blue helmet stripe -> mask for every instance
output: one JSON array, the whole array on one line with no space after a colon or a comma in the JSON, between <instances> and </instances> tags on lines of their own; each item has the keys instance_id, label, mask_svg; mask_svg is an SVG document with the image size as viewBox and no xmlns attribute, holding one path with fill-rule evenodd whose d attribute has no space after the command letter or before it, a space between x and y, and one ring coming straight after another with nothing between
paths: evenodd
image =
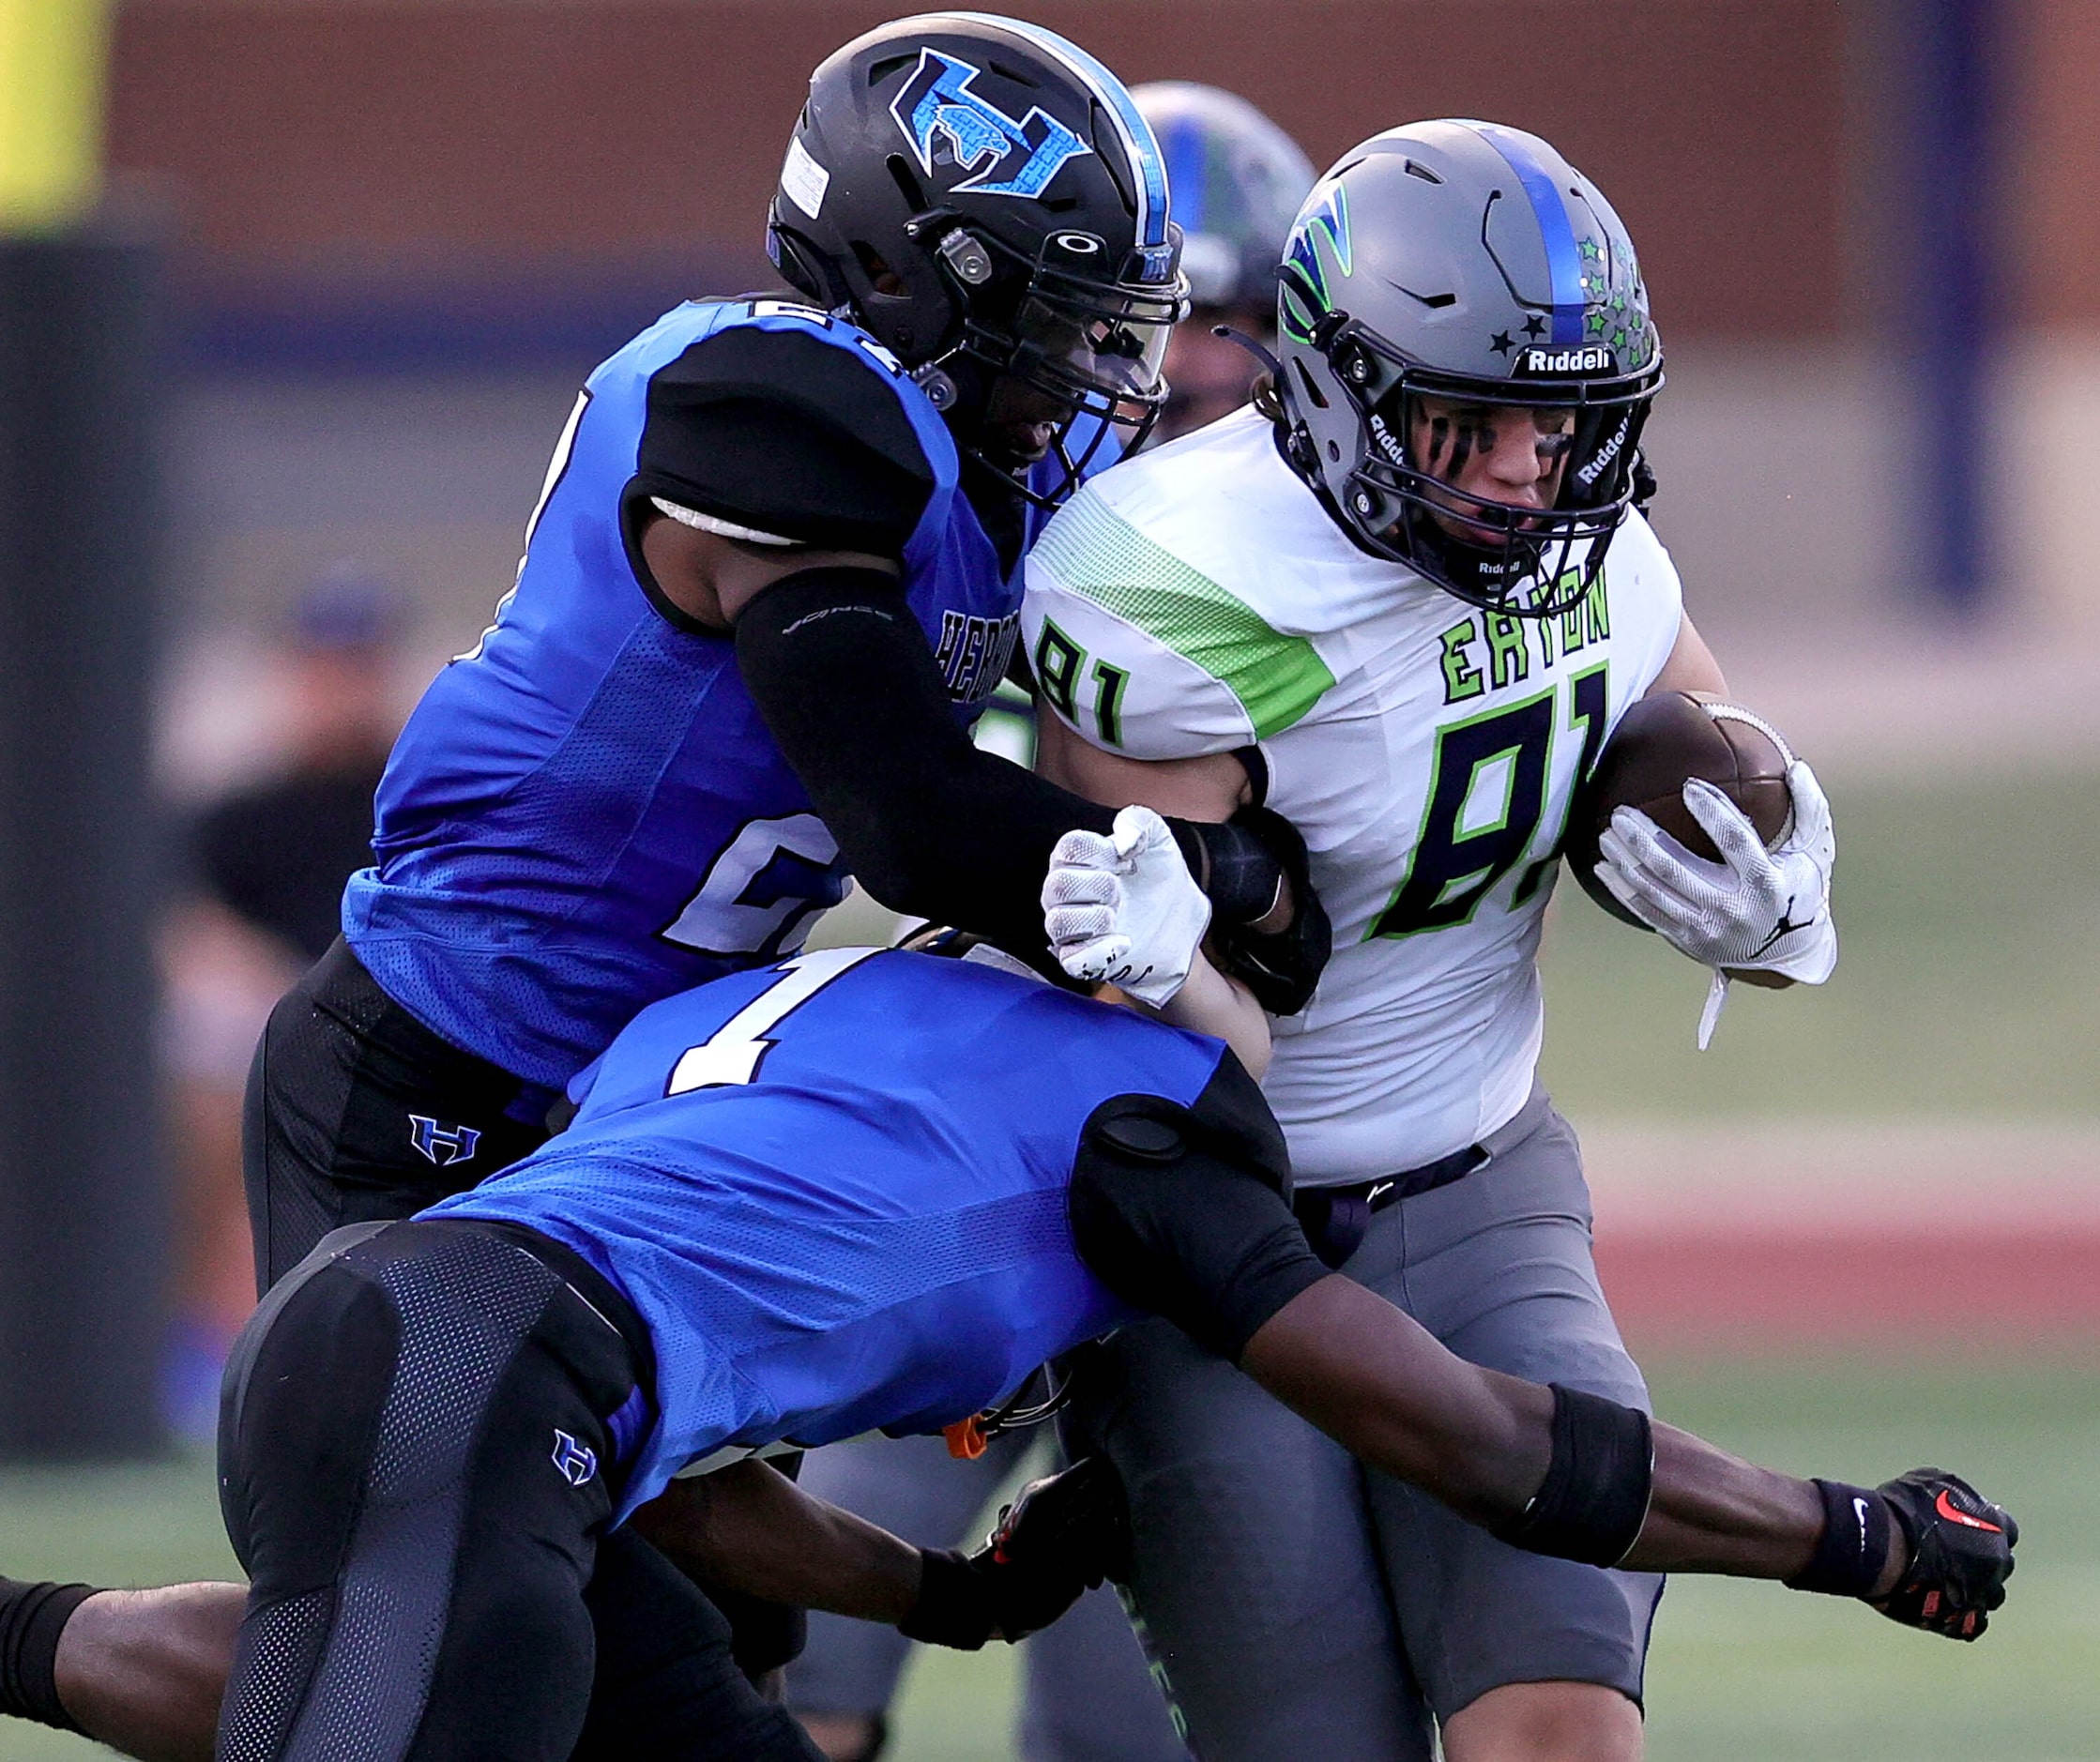
<instances>
[{"instance_id":1,"label":"blue helmet stripe","mask_svg":"<svg viewBox=\"0 0 2100 1762\"><path fill-rule=\"evenodd\" d=\"M1159 140L1164 155L1174 216L1186 235L1202 231L1207 190L1205 132L1195 122L1184 116L1172 119Z\"/></svg>"},{"instance_id":2,"label":"blue helmet stripe","mask_svg":"<svg viewBox=\"0 0 2100 1762\"><path fill-rule=\"evenodd\" d=\"M1155 248L1165 244L1168 215L1168 180L1164 159L1150 128L1121 82L1101 63L1080 48L1044 27L1007 17L966 11L933 15L918 23L928 24L935 19L946 15L1013 33L1060 59L1116 118L1138 185L1137 244Z\"/></svg>"},{"instance_id":3,"label":"blue helmet stripe","mask_svg":"<svg viewBox=\"0 0 2100 1762\"><path fill-rule=\"evenodd\" d=\"M1556 345L1580 345L1584 340L1585 297L1580 262L1571 222L1560 192L1522 140L1511 131L1492 125L1477 124L1473 127L1509 164L1525 190L1542 234L1548 266L1553 314L1552 342Z\"/></svg>"}]
</instances>

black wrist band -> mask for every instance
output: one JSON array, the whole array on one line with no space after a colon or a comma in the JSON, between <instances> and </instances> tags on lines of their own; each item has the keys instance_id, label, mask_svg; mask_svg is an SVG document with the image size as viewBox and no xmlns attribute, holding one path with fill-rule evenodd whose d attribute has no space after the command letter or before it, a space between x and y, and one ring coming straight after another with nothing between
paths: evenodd
<instances>
[{"instance_id":1,"label":"black wrist band","mask_svg":"<svg viewBox=\"0 0 2100 1762\"><path fill-rule=\"evenodd\" d=\"M1218 923L1250 923L1266 916L1276 907L1286 883L1286 870L1275 851L1248 826L1239 823L1193 822L1169 817L1167 822L1193 876L1210 900Z\"/></svg>"},{"instance_id":2,"label":"black wrist band","mask_svg":"<svg viewBox=\"0 0 2100 1762\"><path fill-rule=\"evenodd\" d=\"M979 1650L990 1637L995 1623L989 1592L966 1555L954 1550L921 1550L922 1577L919 1598L910 1614L896 1625L907 1638L958 1649Z\"/></svg>"},{"instance_id":3,"label":"black wrist band","mask_svg":"<svg viewBox=\"0 0 2100 1762\"><path fill-rule=\"evenodd\" d=\"M1889 1503L1875 1492L1845 1483L1817 1479L1813 1482L1823 1501L1824 1526L1814 1555L1804 1571L1784 1582L1790 1588L1832 1595L1863 1598L1870 1594L1885 1569L1893 1535Z\"/></svg>"}]
</instances>

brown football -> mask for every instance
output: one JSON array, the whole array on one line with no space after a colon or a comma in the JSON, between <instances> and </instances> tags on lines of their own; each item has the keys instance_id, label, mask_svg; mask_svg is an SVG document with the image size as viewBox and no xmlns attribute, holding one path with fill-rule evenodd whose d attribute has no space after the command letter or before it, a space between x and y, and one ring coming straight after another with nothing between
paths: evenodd
<instances>
[{"instance_id":1,"label":"brown football","mask_svg":"<svg viewBox=\"0 0 2100 1762\"><path fill-rule=\"evenodd\" d=\"M1601 752L1596 769L1578 793L1571 815L1565 858L1586 891L1605 909L1627 922L1636 921L1595 878L1600 837L1618 806L1637 808L1694 854L1712 860L1720 853L1682 802L1682 784L1694 776L1716 783L1742 811L1770 848L1776 847L1791 828L1792 809L1785 773L1793 756L1776 729L1748 711L1708 694L1676 691L1645 696L1628 710Z\"/></svg>"}]
</instances>

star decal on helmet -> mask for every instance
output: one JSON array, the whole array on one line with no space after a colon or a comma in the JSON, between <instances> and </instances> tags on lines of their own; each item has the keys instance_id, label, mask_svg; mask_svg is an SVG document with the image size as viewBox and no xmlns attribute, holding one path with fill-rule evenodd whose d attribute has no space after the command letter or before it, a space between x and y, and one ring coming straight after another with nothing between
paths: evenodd
<instances>
[{"instance_id":1,"label":"star decal on helmet","mask_svg":"<svg viewBox=\"0 0 2100 1762\"><path fill-rule=\"evenodd\" d=\"M1514 341L1507 331L1494 333L1489 345L1492 350L1500 355L1508 355L1514 346Z\"/></svg>"},{"instance_id":2,"label":"star decal on helmet","mask_svg":"<svg viewBox=\"0 0 2100 1762\"><path fill-rule=\"evenodd\" d=\"M1527 317L1523 327L1526 337L1535 339L1545 333L1546 327L1542 317L1535 312Z\"/></svg>"}]
</instances>

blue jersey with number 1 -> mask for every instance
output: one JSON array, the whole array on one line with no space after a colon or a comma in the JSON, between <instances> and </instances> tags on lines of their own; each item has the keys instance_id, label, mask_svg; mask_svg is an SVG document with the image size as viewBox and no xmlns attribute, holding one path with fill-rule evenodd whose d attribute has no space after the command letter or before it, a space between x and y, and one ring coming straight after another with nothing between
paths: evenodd
<instances>
[{"instance_id":1,"label":"blue jersey with number 1","mask_svg":"<svg viewBox=\"0 0 2100 1762\"><path fill-rule=\"evenodd\" d=\"M384 988L443 1038L533 1083L557 1087L601 1049L618 1026L653 999L799 948L813 914L843 898L846 879L835 844L764 726L737 672L732 640L677 626L652 606L630 562L619 512L636 471L652 377L698 343L734 327L797 330L847 353L897 398L934 475L933 492L904 552L904 593L943 667L958 717L966 726L998 681L1012 645L1019 592L958 484L958 450L929 400L863 332L814 310L777 299L744 299L680 305L593 372L556 449L516 585L479 646L434 680L402 735L377 795L376 866L353 877L343 900L344 936Z\"/></svg>"},{"instance_id":2,"label":"blue jersey with number 1","mask_svg":"<svg viewBox=\"0 0 2100 1762\"><path fill-rule=\"evenodd\" d=\"M932 1431L1008 1396L1038 1364L1132 1317L1076 1258L1066 1198L1084 1122L1106 1100L1136 1092L1192 1105L1220 1067L1221 1043L989 967L917 953L834 949L718 981L645 1010L583 1079L588 1091L571 1130L481 1186L424 1214L495 1218L530 1226L579 1252L628 1297L648 1329L656 1355L659 1419L628 1476L626 1510L653 1496L677 1470L726 1446L828 1442L872 1429Z\"/></svg>"}]
</instances>

